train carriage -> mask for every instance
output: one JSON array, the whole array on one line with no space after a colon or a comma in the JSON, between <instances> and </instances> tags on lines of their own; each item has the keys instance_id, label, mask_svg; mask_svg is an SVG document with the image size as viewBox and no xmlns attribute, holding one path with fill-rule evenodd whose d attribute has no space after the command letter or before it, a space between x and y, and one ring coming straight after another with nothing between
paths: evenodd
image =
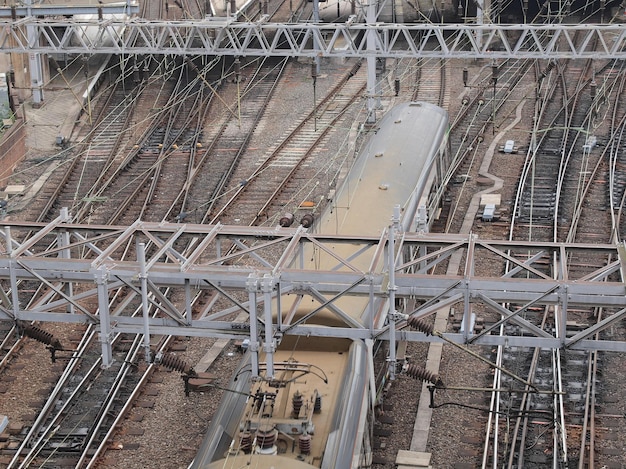
<instances>
[{"instance_id":1,"label":"train carriage","mask_svg":"<svg viewBox=\"0 0 626 469\"><path fill-rule=\"evenodd\" d=\"M259 377L251 376L251 352L247 353L232 379L192 466L201 469L253 467L257 468L292 469L318 468L337 469L366 467L371 464L371 432L375 399L373 345L371 341L326 337L300 337L285 335L273 355L273 376L265 377L264 356L259 352ZM332 200L312 229L325 234L380 236L389 225L395 206L401 206L401 225L403 230L428 229L428 215L439 204L432 197L434 187L438 187L449 164L447 112L426 102L411 102L395 106L381 119ZM307 316L307 323L327 326L384 325L388 303L370 304L368 298L345 295L333 301L334 307L320 308L320 302L295 294L281 296L281 308L292 313L292 322ZM337 268L336 257L311 246L303 258L310 268L331 270ZM354 257L350 267L367 273L371 266L353 256L361 247L353 244L336 244L328 248L344 259ZM386 266L381 265L375 270L382 271ZM346 315L335 314L338 309Z\"/></svg>"}]
</instances>

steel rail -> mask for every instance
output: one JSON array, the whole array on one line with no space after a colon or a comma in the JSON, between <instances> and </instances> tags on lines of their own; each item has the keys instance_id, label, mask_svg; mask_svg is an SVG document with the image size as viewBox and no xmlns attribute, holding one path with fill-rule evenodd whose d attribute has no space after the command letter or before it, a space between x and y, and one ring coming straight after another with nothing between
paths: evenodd
<instances>
[{"instance_id":1,"label":"steel rail","mask_svg":"<svg viewBox=\"0 0 626 469\"><path fill-rule=\"evenodd\" d=\"M263 117L265 110L269 104L287 64L287 60L281 60L279 64L273 65L268 73L271 77L271 84L264 94L262 101L258 110L253 117L249 130L237 145L237 151L227 169L223 173L217 185L213 188L209 198L209 203L203 206L202 222L206 221L207 214L210 213L218 197L223 191L225 186L230 180L235 169L239 163L240 159L248 144L256 128ZM183 201L186 201L190 192L195 189L194 185L203 168L210 161L208 157L211 151L217 147L221 138L227 127L233 123L235 116L230 116L232 117L224 122L208 150L206 150L204 156L194 169L192 179L188 180L184 189ZM253 95L254 90L258 87L264 87L263 82L269 75L258 76L264 68L265 59L257 67L243 92L242 96ZM184 204L180 212L185 212L187 208ZM170 211L177 201L175 200L170 209Z\"/></svg>"},{"instance_id":2,"label":"steel rail","mask_svg":"<svg viewBox=\"0 0 626 469\"><path fill-rule=\"evenodd\" d=\"M174 149L175 140L174 129L175 124L183 129L194 126L194 135L199 135L199 130L203 114L206 109L205 88L201 87L199 91L194 91L192 87L189 87L185 95L181 98L180 93L176 93L177 97L177 105L171 108L165 125L164 144L156 163L154 170L150 176L150 183L140 211L137 218L143 219L148 207L152 200L159 182L165 160L170 157ZM187 161L189 166L195 155L196 149L196 145L191 145ZM192 100L191 106L188 101L191 96ZM180 120L180 116L183 116L182 126ZM178 80L177 84L180 84L182 80ZM165 143L171 140L170 145Z\"/></svg>"},{"instance_id":3,"label":"steel rail","mask_svg":"<svg viewBox=\"0 0 626 469\"><path fill-rule=\"evenodd\" d=\"M512 437L507 439L513 447L507 448L508 458L507 467L511 468L516 465L518 461L523 461L523 448L525 440L525 436L528 429L528 418L526 413L530 402L527 394L523 394L519 409L519 415L515 420ZM498 445L499 439L498 434L499 430L500 410L500 393L494 392L491 399L489 417L486 429L487 435L483 451L483 458L482 467L486 469L489 449L490 432L494 430L493 447L493 460L494 468L498 463L498 458L499 452ZM528 374L528 381L533 382L536 368L539 358L539 349L535 349ZM494 385L497 389L502 387L502 375L499 373L494 376ZM501 361L503 349L502 347L498 347L497 359ZM547 320L547 309L544 313L543 323ZM500 329L500 334L504 333L504 324ZM519 450L515 449L519 442ZM520 431L522 436L517 438ZM519 199L519 195L517 196L516 203ZM514 460L517 456L517 462ZM525 414L524 418L520 417Z\"/></svg>"},{"instance_id":4,"label":"steel rail","mask_svg":"<svg viewBox=\"0 0 626 469\"><path fill-rule=\"evenodd\" d=\"M20 456L27 446L32 445L31 441L41 426L52 411L58 399L70 378L80 363L78 359L96 334L94 326L90 326L82 338L76 350L72 355L72 358L57 381L55 386L35 421L17 449L14 456L6 468L9 469L19 463ZM30 459L32 451L29 450L25 456L25 460Z\"/></svg>"},{"instance_id":5,"label":"steel rail","mask_svg":"<svg viewBox=\"0 0 626 469\"><path fill-rule=\"evenodd\" d=\"M342 88L353 75L352 71L345 75L326 95L299 123L280 143L265 159L250 176L247 180L253 180L265 171L279 154L302 129L316 119L320 108L326 105ZM224 205L217 213L211 215L211 219L210 224L221 218L225 212L236 204L239 199L246 190L247 184L239 187ZM203 223L209 220L209 212L207 211L206 215L203 219Z\"/></svg>"},{"instance_id":6,"label":"steel rail","mask_svg":"<svg viewBox=\"0 0 626 469\"><path fill-rule=\"evenodd\" d=\"M555 400L555 421L553 463L553 467L562 458L567 459L567 452L564 431L564 418L563 399L561 395L557 393L554 398ZM558 391L563 388L561 375L560 358L558 351L553 354L553 366L555 382L555 390ZM517 452L518 456L517 462L513 457L516 452L514 448L510 450L509 467L512 467L517 464L523 464L523 447L525 439L523 435L519 440L520 442L520 448ZM579 196L575 204L575 208L580 204L581 200L587 192L590 185L589 182L582 191L579 188ZM557 192L561 193L563 185L565 170L563 169L557 181ZM575 86L575 92L577 96L584 87L584 81L581 74L580 82ZM570 228L570 233L575 233L575 227L578 221L573 218ZM572 152L571 148L569 154L562 153L562 158L569 162ZM571 99L564 98L565 108L568 104L573 102ZM554 237L557 234L556 225L557 216L555 222ZM512 441L518 441L515 432ZM570 128L572 124L565 124L565 128ZM559 440L556 436L560 434L563 437ZM567 138L568 133L564 133L564 138ZM568 119L574 118L570 113ZM573 212L578 213L578 207ZM562 452L556 450L562 447ZM561 148L567 148L564 144ZM560 329L557 323L557 329ZM576 107L575 103L572 108ZM563 87L565 90L565 83Z\"/></svg>"},{"instance_id":7,"label":"steel rail","mask_svg":"<svg viewBox=\"0 0 626 469\"><path fill-rule=\"evenodd\" d=\"M606 146L609 150L609 198L611 210L612 226L612 234L611 241L618 242L623 238L621 227L622 221L624 218L624 208L626 204L626 190L623 192L620 200L616 200L616 191L618 187L617 175L619 171L617 167L622 153L620 150L623 144L626 140L624 133L626 130L626 112L619 119L617 112L620 106L616 105L613 110L611 118L611 137L610 144ZM621 95L626 85L626 73L624 73L618 87L617 93L618 103L622 103Z\"/></svg>"},{"instance_id":8,"label":"steel rail","mask_svg":"<svg viewBox=\"0 0 626 469\"><path fill-rule=\"evenodd\" d=\"M39 415L35 425L31 429L31 431L24 441L24 444L30 440L51 409L51 402L54 403L58 394L64 386L57 386L57 392L53 392L47 404ZM47 430L42 433L42 437L33 446L32 451L25 461L28 462L47 441L46 435L48 435L53 426L57 424L58 420L54 419ZM78 350L76 358L82 358L91 340L83 340L83 347ZM64 371L63 379L58 383L66 383L69 379L73 370L71 366ZM118 376L115 382L123 383L123 377ZM95 369L99 369L99 364L97 368L92 368L92 370L88 375L93 375ZM121 334L118 334L112 343L116 343ZM71 399L63 406L62 411L68 405ZM21 454L22 448L16 454L16 458ZM75 395L80 390L80 386L74 392ZM87 376L81 383L86 383ZM120 373L125 372L123 367ZM99 360L103 359L99 354ZM77 360L73 360L73 363L77 363ZM93 334L89 335L93 338ZM114 387L113 392L116 392ZM126 362L125 359L122 363ZM86 334L84 338L88 336Z\"/></svg>"},{"instance_id":9,"label":"steel rail","mask_svg":"<svg viewBox=\"0 0 626 469\"><path fill-rule=\"evenodd\" d=\"M37 220L42 221L50 216L54 206L63 192L66 188L75 169L88 161L91 148L91 141L98 137L94 130L88 136L86 140L79 145L79 156L72 157L69 167L65 169L65 175L57 185L53 193L49 196L48 201L42 210ZM104 108L106 108L111 104L113 100L120 82L123 78L119 78L116 82L114 87L107 96ZM111 148L106 160L110 161L112 159L122 136L120 133ZM95 120L101 124L106 117L101 114ZM126 115L128 120L131 113L129 111ZM130 99L132 102L132 97L126 97L123 99Z\"/></svg>"},{"instance_id":10,"label":"steel rail","mask_svg":"<svg viewBox=\"0 0 626 469\"><path fill-rule=\"evenodd\" d=\"M524 457L524 447L527 433L529 429L527 417L522 418L521 416L526 415L529 409L530 401L525 393L518 407L516 422L511 436L507 436L506 440L510 442L510 447L506 448L506 467L510 469L519 465L523 465ZM535 374L540 356L540 349L535 348L533 352L528 374L528 381L533 382L535 378ZM498 453L497 440L494 440L494 465L498 459ZM496 414L494 417L495 421L493 427L498 429L499 425L500 415ZM565 89L564 74L562 69L558 75L563 80L561 83L563 89ZM544 326L547 319L547 309L544 309L542 324ZM504 386L499 379L496 383L499 387ZM513 232L515 223L512 221L511 232ZM545 109L545 104L551 100L547 99L541 109ZM551 88L553 92L556 91L556 86ZM567 99L563 96L564 103L567 103ZM524 184L520 183L520 190ZM553 362L552 366L554 370L555 363ZM538 150L533 149L533 153ZM500 399L497 395L495 399ZM542 110L539 115L543 114Z\"/></svg>"},{"instance_id":11,"label":"steel rail","mask_svg":"<svg viewBox=\"0 0 626 469\"><path fill-rule=\"evenodd\" d=\"M312 151L321 143L323 138L330 132L335 124L349 109L359 97L361 93L365 90L365 84L363 84L357 93L351 95L347 102L343 103L341 109L333 115L330 121L322 122L320 118L317 119L318 124L323 128L312 141L308 143L308 148L304 156L295 163L285 175L283 175L281 180L276 183L276 188L272 193L268 199L257 212L253 219L249 222L249 226L253 226L257 224L262 217L267 215L271 206L275 202L279 195L293 178L296 173L302 166Z\"/></svg>"},{"instance_id":12,"label":"steel rail","mask_svg":"<svg viewBox=\"0 0 626 469\"><path fill-rule=\"evenodd\" d=\"M611 153L611 149L615 145L619 146L621 137L626 129L626 113L624 113L618 121L615 115L612 116L611 131L608 142L604 146L590 169L584 171L585 179L583 182L580 194L574 201L575 206L573 212L571 227L565 239L566 242L575 242L577 235L577 227L585 205L586 198L604 166L605 162L607 158L612 160L614 157ZM609 93L612 89L617 88L616 96L621 96L621 92L626 82L626 68L622 64L618 75L606 87ZM611 203L611 213L614 214L621 210L622 206L615 207L612 197L612 189L615 176L615 169L612 165L610 168L609 183ZM612 234L609 241L616 241L615 233L612 229Z\"/></svg>"}]
</instances>

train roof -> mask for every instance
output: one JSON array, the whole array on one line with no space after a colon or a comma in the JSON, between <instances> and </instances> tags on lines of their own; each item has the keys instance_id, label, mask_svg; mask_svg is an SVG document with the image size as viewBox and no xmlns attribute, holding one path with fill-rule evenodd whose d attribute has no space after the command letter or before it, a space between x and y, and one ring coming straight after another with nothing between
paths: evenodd
<instances>
[{"instance_id":1,"label":"train roof","mask_svg":"<svg viewBox=\"0 0 626 469\"><path fill-rule=\"evenodd\" d=\"M206 469L250 467L304 469L313 468L356 467L361 457L363 430L370 401L368 397L371 370L367 360L371 352L363 341L323 337L291 337L286 335L273 353L271 379L249 380L251 366L243 364L241 375L228 386L236 392L226 394L193 466ZM396 204L404 207L406 217L413 217L417 203L427 186L432 164L445 142L448 120L445 110L428 103L405 103L394 107L381 119L347 175L330 207L325 210L315 229L326 234L343 234L378 235L388 226ZM281 309L293 312L292 321L306 316L307 324L342 325L347 315L353 320L345 324L348 328L355 323L368 324L372 314L372 324L382 324L386 302L368 306L369 299L347 294L333 300L333 306L344 312L340 317L329 307L321 305L319 298L305 299L297 294L281 296ZM343 259L351 259L349 268L381 270L382 265L370 266L368 260L351 255L363 248L350 242L325 246ZM336 270L337 257L308 245L302 259L321 270ZM265 355L261 352L258 357L261 376L267 371L263 366ZM226 456L217 462L206 462Z\"/></svg>"},{"instance_id":2,"label":"train roof","mask_svg":"<svg viewBox=\"0 0 626 469\"><path fill-rule=\"evenodd\" d=\"M337 192L330 209L325 211L315 231L326 234L350 234L370 236L378 236L390 223L394 206L400 204L403 209L408 205L410 200L421 197L435 156L441 146L445 144L448 127L447 111L427 102L411 102L397 105L388 111L379 122L374 134L360 153L348 175Z\"/></svg>"}]
</instances>

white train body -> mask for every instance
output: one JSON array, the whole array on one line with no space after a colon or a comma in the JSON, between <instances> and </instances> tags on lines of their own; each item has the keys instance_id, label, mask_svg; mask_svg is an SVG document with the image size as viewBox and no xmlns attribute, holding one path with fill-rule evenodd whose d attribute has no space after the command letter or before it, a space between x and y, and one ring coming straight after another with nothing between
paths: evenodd
<instances>
[{"instance_id":1,"label":"white train body","mask_svg":"<svg viewBox=\"0 0 626 469\"><path fill-rule=\"evenodd\" d=\"M248 358L244 360L226 392L192 467L206 469L252 467L262 469L354 469L371 465L370 429L373 422L373 353L371 341L316 337L298 337L285 335L273 357L275 371L273 379L252 379ZM396 105L382 119L314 229L321 233L378 236L389 226L395 205L401 205L403 230L415 229L417 214L426 211L430 190L448 165L447 137L448 119L445 110L431 104L420 102ZM353 323L383 325L388 302L370 305L367 298L345 295L332 303L350 315ZM320 303L298 294L281 296L282 311L293 313L292 322L320 308ZM318 270L336 269L337 259L325 252L312 249L302 257ZM331 310L321 309L305 323L346 327ZM342 258L346 258L363 247L352 244L337 244L329 247ZM370 265L362 265L356 257L352 266L367 273Z\"/></svg>"}]
</instances>

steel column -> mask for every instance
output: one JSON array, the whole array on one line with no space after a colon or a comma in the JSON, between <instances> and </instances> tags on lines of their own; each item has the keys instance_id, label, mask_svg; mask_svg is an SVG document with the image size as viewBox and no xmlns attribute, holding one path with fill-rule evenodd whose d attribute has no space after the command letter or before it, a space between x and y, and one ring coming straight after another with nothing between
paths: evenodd
<instances>
[{"instance_id":1,"label":"steel column","mask_svg":"<svg viewBox=\"0 0 626 469\"><path fill-rule=\"evenodd\" d=\"M250 273L246 285L249 297L250 324L249 343L248 349L251 353L251 374L254 378L259 376L259 358L258 354L259 350L258 322L257 313L257 302L258 282L258 278L254 273Z\"/></svg>"},{"instance_id":2,"label":"steel column","mask_svg":"<svg viewBox=\"0 0 626 469\"><path fill-rule=\"evenodd\" d=\"M105 267L100 267L96 270L95 279L97 286L100 323L100 339L102 351L102 367L106 368L110 367L113 361L112 352L112 341L113 335L111 332L111 328L109 312L109 301L107 285L108 281L108 274Z\"/></svg>"},{"instance_id":3,"label":"steel column","mask_svg":"<svg viewBox=\"0 0 626 469\"><path fill-rule=\"evenodd\" d=\"M148 301L148 279L146 267L145 247L145 243L138 243L137 248L137 257L140 269L139 277L141 285L142 309L143 325L144 329L143 334L144 349L146 362L151 364L152 360L150 345L149 310Z\"/></svg>"},{"instance_id":4,"label":"steel column","mask_svg":"<svg viewBox=\"0 0 626 469\"><path fill-rule=\"evenodd\" d=\"M397 312L395 308L396 295L395 295L397 288L395 284L395 237L400 228L400 206L396 205L394 208L392 223L389 229L388 250L388 273L389 277L388 292L388 311L389 333L389 348L388 367L390 379L395 381L396 373L396 326Z\"/></svg>"},{"instance_id":5,"label":"steel column","mask_svg":"<svg viewBox=\"0 0 626 469\"><path fill-rule=\"evenodd\" d=\"M265 328L264 347L266 366L266 377L270 379L274 378L274 373L273 356L276 349L276 342L274 338L272 311L272 294L274 283L274 278L269 274L265 274L261 282L261 287L263 295L264 305L264 314Z\"/></svg>"}]
</instances>

